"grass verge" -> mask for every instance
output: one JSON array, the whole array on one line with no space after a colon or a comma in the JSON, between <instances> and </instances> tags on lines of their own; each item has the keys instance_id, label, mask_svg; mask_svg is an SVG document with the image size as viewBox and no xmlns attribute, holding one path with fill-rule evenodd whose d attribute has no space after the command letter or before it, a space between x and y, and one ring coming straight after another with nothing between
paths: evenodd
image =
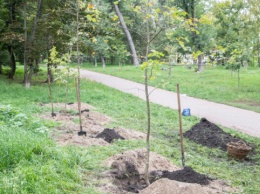
<instances>
[{"instance_id":1,"label":"grass verge","mask_svg":"<svg viewBox=\"0 0 260 194\"><path fill-rule=\"evenodd\" d=\"M103 161L114 154L127 150L143 147L145 147L145 141L118 141L110 146L94 146L86 148L82 148L71 146L59 147L51 140L46 129L53 127L57 123L49 123L36 119L34 115L42 112L51 111L47 108L43 110L39 103L48 103L49 99L47 84L41 83L33 84L30 89L25 89L21 84L22 74L18 73L15 81L11 82L0 76L0 85L1 103L5 110L0 113L1 118L0 131L1 151L0 184L0 193L98 193L96 186L100 184L99 175L107 168L103 165ZM241 193L256 194L259 192L260 172L260 143L259 138L254 138L244 134L228 129L224 130L238 136L255 145L257 154L252 158L254 164L229 160L226 153L217 149L210 149L196 144L185 139L186 165L190 166L198 172L206 174L211 177L221 179L232 185L241 188ZM98 111L114 118L113 123L108 124L109 127L120 126L131 129L146 132L146 107L145 102L136 97L118 91L88 80L82 80L81 93L82 101L96 107ZM181 166L181 159L178 130L178 116L176 111L153 104L151 105L152 114L152 135L151 150L156 152L170 159L172 163ZM62 86L54 84L54 102L61 102L65 94L65 90ZM194 117L183 117L183 124L184 131L188 130L199 120ZM75 88L71 88L69 94L69 101L76 102ZM44 73L35 78L44 80Z\"/></svg>"}]
</instances>

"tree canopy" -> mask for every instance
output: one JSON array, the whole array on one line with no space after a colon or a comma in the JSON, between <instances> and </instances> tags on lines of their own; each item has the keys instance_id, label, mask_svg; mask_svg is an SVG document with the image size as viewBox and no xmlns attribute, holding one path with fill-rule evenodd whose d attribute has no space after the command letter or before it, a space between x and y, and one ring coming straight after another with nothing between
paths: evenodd
<instances>
[{"instance_id":1,"label":"tree canopy","mask_svg":"<svg viewBox=\"0 0 260 194\"><path fill-rule=\"evenodd\" d=\"M102 61L104 68L106 62L113 63L132 63L136 65L142 63L147 55L147 23L149 19L149 36L152 40L149 45L149 51L154 50L164 53L164 60L169 63L184 63L185 60L198 66L199 71L205 65L211 64L220 65L225 65L236 62L241 65L260 66L260 21L259 4L257 0L225 0L221 1L213 0L208 1L202 0L122 0L116 1L106 0L102 1L98 0L36 0L2 0L0 4L0 75L4 66L10 68L8 75L11 79L15 74L17 62L24 65L24 82L30 82L31 77L37 69L41 60L48 59L48 68L53 65L49 59L50 49L55 47L60 55L70 53L73 60L76 50L84 59L97 65L97 61Z\"/></svg>"}]
</instances>

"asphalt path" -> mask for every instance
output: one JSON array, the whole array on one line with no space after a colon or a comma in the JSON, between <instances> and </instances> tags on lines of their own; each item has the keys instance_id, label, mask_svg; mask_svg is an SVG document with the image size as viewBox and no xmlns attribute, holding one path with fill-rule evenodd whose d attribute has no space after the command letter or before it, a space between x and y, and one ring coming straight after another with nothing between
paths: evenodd
<instances>
[{"instance_id":1,"label":"asphalt path","mask_svg":"<svg viewBox=\"0 0 260 194\"><path fill-rule=\"evenodd\" d=\"M189 108L191 112L191 115L201 118L206 118L212 122L229 128L234 129L255 137L260 137L260 113L255 112L234 107L222 104L212 102L205 100L190 97L184 94L181 94L181 105L182 109ZM123 92L131 94L145 100L144 85L135 82L112 76L94 72L86 70L81 70L81 76L87 78ZM156 88L149 86L150 97L150 101L157 104L177 110L178 110L177 95L176 93Z\"/></svg>"}]
</instances>

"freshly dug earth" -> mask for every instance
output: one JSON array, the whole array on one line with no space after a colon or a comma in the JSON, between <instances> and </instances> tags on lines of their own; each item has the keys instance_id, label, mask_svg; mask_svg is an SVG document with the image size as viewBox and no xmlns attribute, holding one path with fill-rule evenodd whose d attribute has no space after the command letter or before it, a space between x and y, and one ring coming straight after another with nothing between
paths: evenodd
<instances>
[{"instance_id":1,"label":"freshly dug earth","mask_svg":"<svg viewBox=\"0 0 260 194\"><path fill-rule=\"evenodd\" d=\"M219 127L213 123L204 118L202 118L199 123L195 124L192 128L184 133L184 137L188 138L188 139L204 146L206 146L212 148L218 148L226 152L227 148L226 144L232 142L241 141L241 139L233 136L228 133L225 132Z\"/></svg>"},{"instance_id":2,"label":"freshly dug earth","mask_svg":"<svg viewBox=\"0 0 260 194\"><path fill-rule=\"evenodd\" d=\"M139 193L144 194L181 194L185 193L190 194L196 193L205 194L211 194L224 193L233 190L224 183L223 181L213 180L204 175L202 175L196 172L189 167L185 167L183 170L171 164L169 160L157 154L152 152L150 153L149 176L150 181L152 184L146 187L144 179L144 173L146 158L146 149L139 149L137 150L127 151L121 154L112 157L105 161L106 165L110 166L111 170L105 175L113 182L113 185L108 185L107 183L101 184L101 192L109 192L117 194ZM185 182L193 182L191 183L183 183ZM194 182L200 183L196 185Z\"/></svg>"},{"instance_id":3,"label":"freshly dug earth","mask_svg":"<svg viewBox=\"0 0 260 194\"><path fill-rule=\"evenodd\" d=\"M54 106L56 116L52 116L50 112L46 113L43 115L39 115L39 117L49 120L62 123L59 126L53 129L52 134L53 139L60 145L67 145L88 146L97 145L106 146L110 144L104 139L119 139L117 137L123 138L128 140L131 139L143 139L147 136L145 134L134 130L126 129L120 127L116 127L104 135L104 125L112 121L112 119L96 111L95 112L95 108L85 103L81 103L82 125L83 131L86 131L86 136L78 136L78 132L80 129L79 123L76 123L79 117L78 114L78 107L77 103L68 103L66 106L67 110L66 114L63 107L66 105L59 103L55 103ZM50 108L50 104L40 104L42 106ZM95 138L103 133L105 138ZM109 133L112 131L113 134Z\"/></svg>"},{"instance_id":4,"label":"freshly dug earth","mask_svg":"<svg viewBox=\"0 0 260 194\"><path fill-rule=\"evenodd\" d=\"M138 192L142 194L178 194L182 193L193 194L197 193L204 194L213 194L229 192L234 190L226 185L224 182L215 180L210 182L209 185L202 185L191 183L185 183L168 179L175 172L179 172L180 169L174 165L166 158L152 152L150 153L149 176L152 184L150 186L146 187L143 177L144 177L145 162L146 160L146 149L138 149L140 150L128 151L112 157L105 161L107 166L111 167L111 170L100 176L98 182L101 193L109 193L120 194ZM52 116L50 112L43 115L38 115L42 118L62 123L58 127L54 128L52 135L59 145L74 145L87 147L93 145L106 146L110 144L102 138L95 138L104 132L104 125L111 121L112 119L95 111L95 108L87 104L81 103L82 109L83 130L87 132L87 136L78 136L77 132L79 131L77 104L75 103L69 103L67 106L67 112L64 111L64 104L54 104L55 110L59 109L61 111L55 112L56 116ZM108 135L111 139L111 131L121 137L127 139L145 139L146 135L143 133L132 130L119 127L114 128L106 131L105 140ZM40 105L45 106L50 109L50 105ZM162 176L170 176L167 178L162 178Z\"/></svg>"},{"instance_id":5,"label":"freshly dug earth","mask_svg":"<svg viewBox=\"0 0 260 194\"><path fill-rule=\"evenodd\" d=\"M208 185L212 179L206 176L207 175L200 174L196 172L190 167L185 166L184 169L171 172L167 171L163 171L162 178L167 178L171 180L174 180L182 182L191 183L196 183L202 185Z\"/></svg>"},{"instance_id":6,"label":"freshly dug earth","mask_svg":"<svg viewBox=\"0 0 260 194\"><path fill-rule=\"evenodd\" d=\"M102 132L97 135L96 138L101 138L105 140L106 142L111 143L112 143L112 141L120 139L124 140L125 138L121 136L113 129L105 128Z\"/></svg>"}]
</instances>

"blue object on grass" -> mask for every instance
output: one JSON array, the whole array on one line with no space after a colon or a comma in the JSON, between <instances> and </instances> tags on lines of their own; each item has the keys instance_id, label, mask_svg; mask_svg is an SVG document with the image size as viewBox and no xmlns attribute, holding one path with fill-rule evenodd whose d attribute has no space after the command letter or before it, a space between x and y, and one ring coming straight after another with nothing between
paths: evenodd
<instances>
[{"instance_id":1,"label":"blue object on grass","mask_svg":"<svg viewBox=\"0 0 260 194\"><path fill-rule=\"evenodd\" d=\"M189 108L185 108L184 110L183 108L182 115L185 116L190 116L191 114L190 113L190 109Z\"/></svg>"}]
</instances>

